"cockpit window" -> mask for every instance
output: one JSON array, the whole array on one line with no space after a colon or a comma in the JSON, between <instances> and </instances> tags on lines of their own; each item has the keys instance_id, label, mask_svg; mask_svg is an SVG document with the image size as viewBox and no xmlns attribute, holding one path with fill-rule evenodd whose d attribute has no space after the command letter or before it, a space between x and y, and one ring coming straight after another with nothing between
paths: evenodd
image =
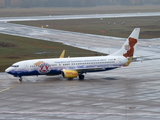
<instances>
[{"instance_id":1,"label":"cockpit window","mask_svg":"<svg viewBox=\"0 0 160 120\"><path fill-rule=\"evenodd\" d=\"M12 65L12 67L19 67L19 65Z\"/></svg>"}]
</instances>

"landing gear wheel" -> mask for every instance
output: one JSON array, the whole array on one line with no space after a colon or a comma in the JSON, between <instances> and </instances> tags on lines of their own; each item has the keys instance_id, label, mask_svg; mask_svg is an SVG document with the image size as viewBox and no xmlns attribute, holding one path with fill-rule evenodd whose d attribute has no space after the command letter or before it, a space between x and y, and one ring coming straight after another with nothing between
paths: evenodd
<instances>
[{"instance_id":1,"label":"landing gear wheel","mask_svg":"<svg viewBox=\"0 0 160 120\"><path fill-rule=\"evenodd\" d=\"M84 80L84 77L86 76L82 75L79 75L79 80Z\"/></svg>"},{"instance_id":2,"label":"landing gear wheel","mask_svg":"<svg viewBox=\"0 0 160 120\"><path fill-rule=\"evenodd\" d=\"M19 83L22 83L22 78L20 77L19 79Z\"/></svg>"}]
</instances>

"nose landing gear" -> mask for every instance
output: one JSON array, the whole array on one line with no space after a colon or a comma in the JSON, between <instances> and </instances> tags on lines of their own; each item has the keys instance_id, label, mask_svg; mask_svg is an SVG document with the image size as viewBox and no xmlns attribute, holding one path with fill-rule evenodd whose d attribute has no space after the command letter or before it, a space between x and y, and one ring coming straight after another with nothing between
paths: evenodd
<instances>
[{"instance_id":1,"label":"nose landing gear","mask_svg":"<svg viewBox=\"0 0 160 120\"><path fill-rule=\"evenodd\" d=\"M19 83L22 83L22 77L19 78Z\"/></svg>"}]
</instances>

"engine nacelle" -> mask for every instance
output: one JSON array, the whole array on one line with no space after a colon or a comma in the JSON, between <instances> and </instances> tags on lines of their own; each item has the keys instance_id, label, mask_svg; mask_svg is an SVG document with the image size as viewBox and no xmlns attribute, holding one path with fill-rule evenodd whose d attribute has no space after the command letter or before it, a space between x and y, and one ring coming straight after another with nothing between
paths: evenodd
<instances>
[{"instance_id":1,"label":"engine nacelle","mask_svg":"<svg viewBox=\"0 0 160 120\"><path fill-rule=\"evenodd\" d=\"M79 75L77 71L73 70L63 70L62 72L62 76L65 78L74 78L78 76Z\"/></svg>"}]
</instances>

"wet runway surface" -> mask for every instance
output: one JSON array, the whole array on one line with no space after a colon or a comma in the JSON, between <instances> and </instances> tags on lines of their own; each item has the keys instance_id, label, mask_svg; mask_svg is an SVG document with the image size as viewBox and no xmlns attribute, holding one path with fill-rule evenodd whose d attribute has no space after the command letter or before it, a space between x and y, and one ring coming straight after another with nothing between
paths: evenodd
<instances>
[{"instance_id":1,"label":"wet runway surface","mask_svg":"<svg viewBox=\"0 0 160 120\"><path fill-rule=\"evenodd\" d=\"M128 68L124 68L106 72L94 73L87 74L85 81L73 80L68 80L64 79L60 76L52 77L43 76L37 77L24 77L23 83L19 84L16 79L9 75L3 74L0 75L0 95L1 93L0 102L0 119L14 119L41 120L45 119L76 120L104 120L108 119L121 120L160 120L160 84L159 80L160 76L158 71L149 75L145 71L141 71L141 67L144 68L144 64L135 63L131 66L136 65L133 69Z\"/></svg>"},{"instance_id":2,"label":"wet runway surface","mask_svg":"<svg viewBox=\"0 0 160 120\"><path fill-rule=\"evenodd\" d=\"M19 84L17 81L18 79L4 73L0 73L0 119L13 119L17 120L17 118L21 120L49 120L53 119L57 120L104 120L108 119L119 120L160 120L160 59L160 39L156 39L144 40L140 39L139 41L136 56L151 56L148 58L144 58L145 61L134 62L130 66L110 71L94 73L89 73L85 75L86 79L82 82L77 79L73 80L68 80L64 79L60 76L46 77L48 76L32 77L24 77L23 83ZM111 53L119 49L125 40L122 38L118 38L78 33L32 27L1 22L0 25L0 32L2 33L35 38L52 41L57 41L74 46L106 53Z\"/></svg>"}]
</instances>

